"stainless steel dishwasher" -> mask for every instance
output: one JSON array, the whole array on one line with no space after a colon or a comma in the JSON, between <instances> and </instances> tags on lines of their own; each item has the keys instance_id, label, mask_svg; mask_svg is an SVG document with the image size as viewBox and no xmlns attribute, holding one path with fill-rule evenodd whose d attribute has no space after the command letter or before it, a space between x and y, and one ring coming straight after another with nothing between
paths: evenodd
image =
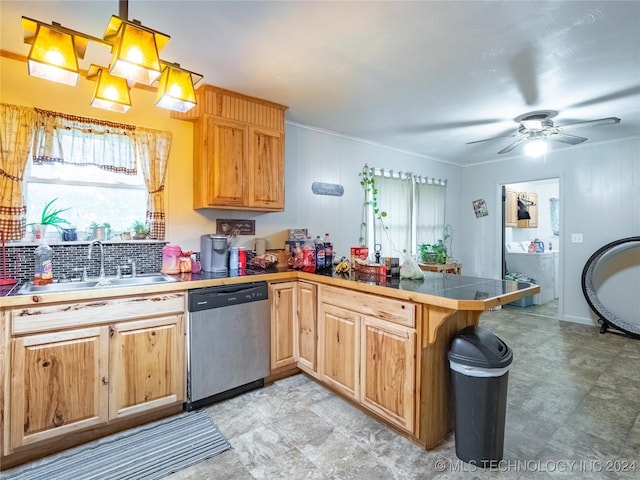
<instances>
[{"instance_id":1,"label":"stainless steel dishwasher","mask_svg":"<svg viewBox=\"0 0 640 480\"><path fill-rule=\"evenodd\" d=\"M222 400L264 385L264 378L268 375L270 366L270 318L268 300L268 288L266 282L253 282L243 284L212 287L190 290L188 295L189 311L189 320L187 326L188 341L187 370L187 397L186 410L192 410Z\"/></svg>"}]
</instances>

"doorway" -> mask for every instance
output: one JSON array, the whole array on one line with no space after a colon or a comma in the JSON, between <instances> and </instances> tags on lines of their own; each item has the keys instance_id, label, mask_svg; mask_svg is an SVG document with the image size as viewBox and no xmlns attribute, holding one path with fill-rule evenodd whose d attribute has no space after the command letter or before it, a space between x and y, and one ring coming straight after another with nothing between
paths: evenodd
<instances>
[{"instance_id":1,"label":"doorway","mask_svg":"<svg viewBox=\"0 0 640 480\"><path fill-rule=\"evenodd\" d=\"M502 248L502 268L503 276L527 277L533 279L541 288L541 293L518 305L529 313L560 318L560 300L562 288L561 276L560 187L560 178L548 178L506 184L502 186L503 195ZM529 251L535 246L534 255Z\"/></svg>"}]
</instances>

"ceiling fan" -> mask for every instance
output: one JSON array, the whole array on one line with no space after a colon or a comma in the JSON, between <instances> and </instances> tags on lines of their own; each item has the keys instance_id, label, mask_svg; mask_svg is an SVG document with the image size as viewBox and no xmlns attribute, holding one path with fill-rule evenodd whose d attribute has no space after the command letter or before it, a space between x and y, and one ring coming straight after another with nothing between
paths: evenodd
<instances>
[{"instance_id":1,"label":"ceiling fan","mask_svg":"<svg viewBox=\"0 0 640 480\"><path fill-rule=\"evenodd\" d=\"M516 138L516 140L509 145L498 152L498 154L508 153L517 147L528 142L547 140L553 140L572 145L577 145L587 140L587 138L568 134L565 131L578 128L602 125L616 124L620 122L620 119L616 117L610 117L593 120L573 122L561 125L554 125L552 118L556 116L559 112L552 110L539 110L520 115L514 119L519 125L517 131L511 135L501 136L469 142L467 142L467 145L488 141L504 138Z\"/></svg>"}]
</instances>

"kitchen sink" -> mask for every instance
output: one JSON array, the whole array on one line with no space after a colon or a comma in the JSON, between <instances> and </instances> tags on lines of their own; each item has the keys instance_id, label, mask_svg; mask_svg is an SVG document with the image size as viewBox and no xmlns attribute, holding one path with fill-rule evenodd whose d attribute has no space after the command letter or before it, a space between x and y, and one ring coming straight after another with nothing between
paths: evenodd
<instances>
[{"instance_id":1,"label":"kitchen sink","mask_svg":"<svg viewBox=\"0 0 640 480\"><path fill-rule=\"evenodd\" d=\"M41 294L82 290L120 287L131 286L139 286L159 284L174 282L177 280L169 275L161 273L155 273L153 274L142 274L135 277L127 277L123 278L111 277L106 277L102 279L95 279L80 281L65 281L43 285L34 285L31 283L26 283L18 290L17 294L33 294L37 293Z\"/></svg>"}]
</instances>

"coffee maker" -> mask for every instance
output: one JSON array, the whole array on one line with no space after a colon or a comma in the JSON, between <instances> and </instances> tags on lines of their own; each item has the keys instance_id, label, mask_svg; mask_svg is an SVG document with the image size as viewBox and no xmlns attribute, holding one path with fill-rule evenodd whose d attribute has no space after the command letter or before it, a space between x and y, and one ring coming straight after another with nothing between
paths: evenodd
<instances>
[{"instance_id":1,"label":"coffee maker","mask_svg":"<svg viewBox=\"0 0 640 480\"><path fill-rule=\"evenodd\" d=\"M217 273L227 273L228 259L228 240L226 235L222 234L206 234L201 236L201 249L200 253L201 265L203 271Z\"/></svg>"}]
</instances>

